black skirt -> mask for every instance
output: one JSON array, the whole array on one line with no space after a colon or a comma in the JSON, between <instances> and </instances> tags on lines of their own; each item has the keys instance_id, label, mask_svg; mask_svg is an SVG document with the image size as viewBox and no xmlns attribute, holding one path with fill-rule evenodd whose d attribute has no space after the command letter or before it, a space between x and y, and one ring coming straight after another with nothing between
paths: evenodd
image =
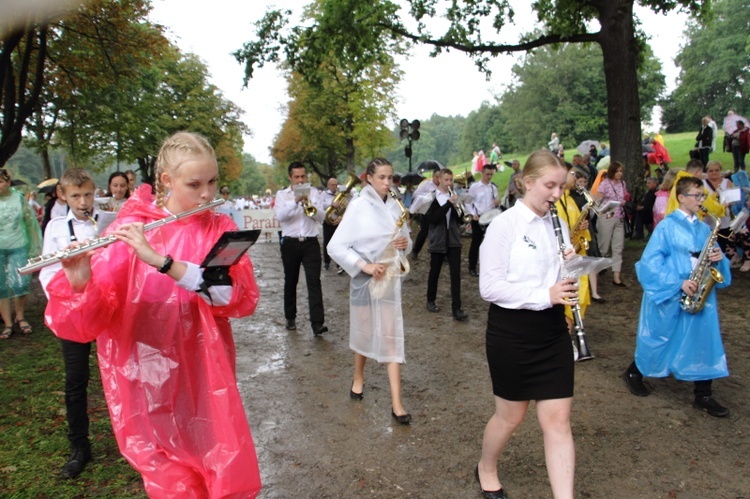
<instances>
[{"instance_id":1,"label":"black skirt","mask_svg":"<svg viewBox=\"0 0 750 499\"><path fill-rule=\"evenodd\" d=\"M507 309L491 304L488 314L488 322L486 334L486 353L493 386L494 395L507 400L522 401L567 398L573 396L574 376L574 363L572 343L564 317L564 307L560 305L541 311Z\"/></svg>"}]
</instances>

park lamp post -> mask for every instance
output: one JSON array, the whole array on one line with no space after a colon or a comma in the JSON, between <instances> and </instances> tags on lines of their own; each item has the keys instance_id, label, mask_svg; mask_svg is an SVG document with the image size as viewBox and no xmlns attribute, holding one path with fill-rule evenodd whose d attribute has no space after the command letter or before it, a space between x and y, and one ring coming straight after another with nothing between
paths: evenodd
<instances>
[{"instance_id":1,"label":"park lamp post","mask_svg":"<svg viewBox=\"0 0 750 499\"><path fill-rule=\"evenodd\" d=\"M419 140L420 136L419 127L420 129L420 122L415 119L411 123L406 119L401 119L400 124L400 140L408 139L408 143L405 148L405 155L409 160L409 172L412 172L412 142Z\"/></svg>"}]
</instances>

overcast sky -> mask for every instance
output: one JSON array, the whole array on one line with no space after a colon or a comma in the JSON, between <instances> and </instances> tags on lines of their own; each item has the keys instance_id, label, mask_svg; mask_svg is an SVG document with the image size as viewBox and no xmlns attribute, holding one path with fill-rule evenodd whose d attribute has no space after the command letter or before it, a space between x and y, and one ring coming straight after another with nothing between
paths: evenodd
<instances>
[{"instance_id":1,"label":"overcast sky","mask_svg":"<svg viewBox=\"0 0 750 499\"><path fill-rule=\"evenodd\" d=\"M275 2L260 0L241 2L234 0L153 0L152 20L166 27L168 37L184 52L191 52L199 56L209 67L212 82L231 100L244 110L243 120L251 128L253 136L245 136L245 150L261 161L270 162L269 149L284 120L284 107L287 101L286 85L282 75L275 67L267 66L257 71L246 89L242 87L244 69L230 54L255 36L253 23L261 19L270 6L282 6L297 12L310 0L286 0ZM401 62L405 74L399 89L398 118L426 120L434 113L441 115L467 115L484 101L494 101L494 95L502 93L510 78L515 56L499 56L492 62L493 78L488 82L466 55L453 52L430 59L428 47L415 47L409 60ZM637 9L644 31L652 37L650 42L657 57L661 59L669 91L674 87L678 72L673 60L680 46L687 17L683 14L657 15L643 9ZM517 10L517 24L527 29L535 19L522 7ZM530 2L515 2L527 6Z\"/></svg>"}]
</instances>

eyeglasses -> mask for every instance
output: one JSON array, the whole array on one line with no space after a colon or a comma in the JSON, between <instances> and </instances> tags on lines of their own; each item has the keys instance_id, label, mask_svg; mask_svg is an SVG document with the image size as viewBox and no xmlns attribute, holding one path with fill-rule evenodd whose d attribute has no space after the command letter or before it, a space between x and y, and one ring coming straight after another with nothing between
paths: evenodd
<instances>
[{"instance_id":1,"label":"eyeglasses","mask_svg":"<svg viewBox=\"0 0 750 499\"><path fill-rule=\"evenodd\" d=\"M693 194L683 194L683 196L687 196L696 198L696 200L706 199L706 194L702 193L695 193Z\"/></svg>"}]
</instances>

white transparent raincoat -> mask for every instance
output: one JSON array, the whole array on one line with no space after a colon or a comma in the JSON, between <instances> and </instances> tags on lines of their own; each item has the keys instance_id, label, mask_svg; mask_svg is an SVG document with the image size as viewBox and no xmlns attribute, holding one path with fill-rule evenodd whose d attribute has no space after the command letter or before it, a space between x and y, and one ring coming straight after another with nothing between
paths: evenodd
<instances>
[{"instance_id":1,"label":"white transparent raincoat","mask_svg":"<svg viewBox=\"0 0 750 499\"><path fill-rule=\"evenodd\" d=\"M401 281L408 271L408 264L404 258L411 250L412 244L406 223L399 228L396 221L403 215L398 203L389 195L384 202L369 184L362 189L360 196L350 203L339 226L327 247L329 255L351 276L350 291L350 348L356 352L380 362L404 362L404 329L401 305ZM371 276L360 270L368 263L381 263L387 265L386 275L379 281L374 281ZM402 236L409 238L407 250L400 252L394 249L393 240Z\"/></svg>"}]
</instances>

